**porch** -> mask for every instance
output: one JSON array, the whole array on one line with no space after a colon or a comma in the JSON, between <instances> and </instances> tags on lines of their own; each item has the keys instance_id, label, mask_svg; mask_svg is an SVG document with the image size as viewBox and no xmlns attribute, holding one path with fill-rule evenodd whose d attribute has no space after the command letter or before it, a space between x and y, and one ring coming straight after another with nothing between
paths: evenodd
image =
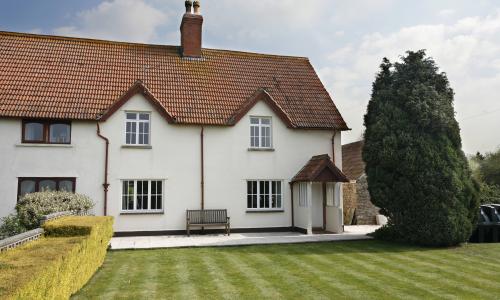
<instances>
[{"instance_id":1,"label":"porch","mask_svg":"<svg viewBox=\"0 0 500 300\"><path fill-rule=\"evenodd\" d=\"M293 178L290 184L292 192L292 206L293 222L292 226L302 232L310 235L317 232L326 233L335 233L339 234L344 232L343 217L342 183L349 181L342 171L336 167L330 157L326 154L312 157L306 164Z\"/></svg>"},{"instance_id":2,"label":"porch","mask_svg":"<svg viewBox=\"0 0 500 300\"><path fill-rule=\"evenodd\" d=\"M337 234L315 234L307 235L296 232L280 232L258 233L234 233L229 236L221 234L198 235L189 237L182 235L158 236L120 237L111 238L111 250L140 249L173 248L190 247L206 247L229 246L257 245L266 244L284 244L305 243L326 242L371 239L368 234L373 232L380 226L363 225L358 226L345 226L343 233Z\"/></svg>"}]
</instances>

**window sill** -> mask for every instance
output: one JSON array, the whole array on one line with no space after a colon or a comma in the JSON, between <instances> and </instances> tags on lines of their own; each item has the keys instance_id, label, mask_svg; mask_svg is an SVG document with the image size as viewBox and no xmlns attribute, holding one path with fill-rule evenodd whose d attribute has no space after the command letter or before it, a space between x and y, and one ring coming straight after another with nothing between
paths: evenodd
<instances>
[{"instance_id":1,"label":"window sill","mask_svg":"<svg viewBox=\"0 0 500 300\"><path fill-rule=\"evenodd\" d=\"M132 212L123 211L119 213L121 214L119 215L163 215L164 213L164 211L148 211L140 212L142 211Z\"/></svg>"},{"instance_id":2,"label":"window sill","mask_svg":"<svg viewBox=\"0 0 500 300\"><path fill-rule=\"evenodd\" d=\"M269 209L265 210L264 209L262 210L247 210L246 213L282 213L285 211L282 209L272 209L274 210Z\"/></svg>"},{"instance_id":3,"label":"window sill","mask_svg":"<svg viewBox=\"0 0 500 300\"><path fill-rule=\"evenodd\" d=\"M128 149L152 149L152 146L150 145L122 145L121 148Z\"/></svg>"},{"instance_id":4,"label":"window sill","mask_svg":"<svg viewBox=\"0 0 500 300\"><path fill-rule=\"evenodd\" d=\"M273 148L248 148L248 151L258 151L269 152L273 152L276 150Z\"/></svg>"},{"instance_id":5,"label":"window sill","mask_svg":"<svg viewBox=\"0 0 500 300\"><path fill-rule=\"evenodd\" d=\"M70 144L53 144L35 143L20 143L22 144L17 144L14 146L19 147L40 147L57 148L71 148L74 146Z\"/></svg>"}]
</instances>

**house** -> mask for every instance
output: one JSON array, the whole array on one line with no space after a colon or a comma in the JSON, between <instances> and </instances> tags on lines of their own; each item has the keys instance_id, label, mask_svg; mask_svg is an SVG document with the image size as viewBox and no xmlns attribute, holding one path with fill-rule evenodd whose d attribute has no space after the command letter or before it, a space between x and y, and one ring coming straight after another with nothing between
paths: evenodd
<instances>
[{"instance_id":1,"label":"house","mask_svg":"<svg viewBox=\"0 0 500 300\"><path fill-rule=\"evenodd\" d=\"M184 233L186 228L186 209L227 209L233 231L276 230L295 230L311 233L314 228L341 233L343 223L341 183L348 180L342 172L341 135L348 127L307 58L201 48L203 19L198 1L186 1L186 12L182 17L180 46L155 45L7 32L0 32L0 127L1 145L0 192L1 196L0 217L13 212L18 196L42 190L66 190L88 195L96 202L94 214L114 216L116 234Z\"/></svg>"},{"instance_id":2,"label":"house","mask_svg":"<svg viewBox=\"0 0 500 300\"><path fill-rule=\"evenodd\" d=\"M349 225L353 223L360 225L373 225L377 224L376 219L380 209L372 203L368 189L367 177L365 173L365 164L362 158L362 151L364 143L363 140L343 145L342 150L343 172L348 178L350 182L343 185L344 207L344 223Z\"/></svg>"}]
</instances>

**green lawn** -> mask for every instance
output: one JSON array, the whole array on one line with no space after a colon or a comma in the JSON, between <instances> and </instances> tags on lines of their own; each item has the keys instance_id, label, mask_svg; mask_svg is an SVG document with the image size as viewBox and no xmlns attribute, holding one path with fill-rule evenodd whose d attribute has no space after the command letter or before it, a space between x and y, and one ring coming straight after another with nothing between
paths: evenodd
<instances>
[{"instance_id":1,"label":"green lawn","mask_svg":"<svg viewBox=\"0 0 500 300\"><path fill-rule=\"evenodd\" d=\"M211 299L216 298L239 299L281 298L294 299L345 298L368 299L402 298L411 299L432 299L465 298L500 299L500 244L478 244L449 249L435 249L411 247L374 241L349 242L216 248L201 248L119 251L110 251L103 266L74 299L110 299L114 298L145 299Z\"/></svg>"}]
</instances>

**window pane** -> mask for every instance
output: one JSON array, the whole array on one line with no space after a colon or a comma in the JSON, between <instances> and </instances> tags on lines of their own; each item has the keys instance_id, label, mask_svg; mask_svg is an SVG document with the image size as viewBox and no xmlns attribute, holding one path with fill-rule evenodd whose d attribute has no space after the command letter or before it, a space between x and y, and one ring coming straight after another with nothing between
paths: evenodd
<instances>
[{"instance_id":1,"label":"window pane","mask_svg":"<svg viewBox=\"0 0 500 300\"><path fill-rule=\"evenodd\" d=\"M139 210L147 210L148 208L148 181L137 181L137 207L135 207Z\"/></svg>"},{"instance_id":2,"label":"window pane","mask_svg":"<svg viewBox=\"0 0 500 300\"><path fill-rule=\"evenodd\" d=\"M262 118L261 121L262 124L265 125L270 125L271 123L271 119L266 118Z\"/></svg>"},{"instance_id":3,"label":"window pane","mask_svg":"<svg viewBox=\"0 0 500 300\"><path fill-rule=\"evenodd\" d=\"M73 182L74 181L67 180L63 180L59 182L59 190L61 191L72 192L74 191Z\"/></svg>"},{"instance_id":4,"label":"window pane","mask_svg":"<svg viewBox=\"0 0 500 300\"><path fill-rule=\"evenodd\" d=\"M136 144L136 123L131 123L131 134L130 143L132 144Z\"/></svg>"},{"instance_id":5,"label":"window pane","mask_svg":"<svg viewBox=\"0 0 500 300\"><path fill-rule=\"evenodd\" d=\"M250 118L250 124L259 124L259 118Z\"/></svg>"},{"instance_id":6,"label":"window pane","mask_svg":"<svg viewBox=\"0 0 500 300\"><path fill-rule=\"evenodd\" d=\"M126 116L127 119L130 120L136 120L137 118L137 114L135 113L127 113Z\"/></svg>"},{"instance_id":7,"label":"window pane","mask_svg":"<svg viewBox=\"0 0 500 300\"><path fill-rule=\"evenodd\" d=\"M52 191L56 190L56 182L53 180L41 180L39 184L39 191Z\"/></svg>"},{"instance_id":8,"label":"window pane","mask_svg":"<svg viewBox=\"0 0 500 300\"><path fill-rule=\"evenodd\" d=\"M53 124L51 125L50 126L50 143L70 143L70 132L71 128L69 124Z\"/></svg>"},{"instance_id":9,"label":"window pane","mask_svg":"<svg viewBox=\"0 0 500 300\"><path fill-rule=\"evenodd\" d=\"M139 119L142 120L149 120L149 114L145 113L141 113L143 114L140 114Z\"/></svg>"},{"instance_id":10,"label":"window pane","mask_svg":"<svg viewBox=\"0 0 500 300\"><path fill-rule=\"evenodd\" d=\"M23 196L28 193L32 193L36 191L35 189L36 184L35 181L31 180L23 180L20 185L20 195Z\"/></svg>"},{"instance_id":11,"label":"window pane","mask_svg":"<svg viewBox=\"0 0 500 300\"><path fill-rule=\"evenodd\" d=\"M25 126L25 133L24 139L27 141L43 141L44 138L43 133L44 127L42 123L26 123Z\"/></svg>"}]
</instances>

